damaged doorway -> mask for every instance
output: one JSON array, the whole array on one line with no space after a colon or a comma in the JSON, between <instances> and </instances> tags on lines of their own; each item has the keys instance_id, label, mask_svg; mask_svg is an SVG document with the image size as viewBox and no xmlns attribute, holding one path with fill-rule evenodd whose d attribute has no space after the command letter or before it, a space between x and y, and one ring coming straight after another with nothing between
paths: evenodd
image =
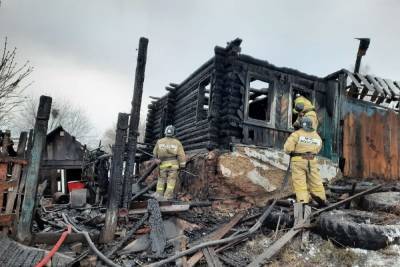
<instances>
[{"instance_id":1,"label":"damaged doorway","mask_svg":"<svg viewBox=\"0 0 400 267\"><path fill-rule=\"evenodd\" d=\"M273 106L272 108L273 98L273 83L267 80L254 76L250 75L248 84L246 92L245 101L246 108L245 113L245 120L254 124L263 125L265 126L272 123L272 114Z\"/></svg>"}]
</instances>

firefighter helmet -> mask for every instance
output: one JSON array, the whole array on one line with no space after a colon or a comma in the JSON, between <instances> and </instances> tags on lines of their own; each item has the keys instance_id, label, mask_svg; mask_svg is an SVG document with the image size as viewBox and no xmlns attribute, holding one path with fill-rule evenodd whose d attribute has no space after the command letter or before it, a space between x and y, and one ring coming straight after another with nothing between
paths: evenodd
<instances>
[{"instance_id":1,"label":"firefighter helmet","mask_svg":"<svg viewBox=\"0 0 400 267\"><path fill-rule=\"evenodd\" d=\"M164 133L166 137L171 137L175 136L175 127L172 125L168 125L165 129Z\"/></svg>"},{"instance_id":2,"label":"firefighter helmet","mask_svg":"<svg viewBox=\"0 0 400 267\"><path fill-rule=\"evenodd\" d=\"M312 123L312 119L308 117L302 117L301 120L301 126L305 131L310 132L314 130L313 127Z\"/></svg>"}]
</instances>

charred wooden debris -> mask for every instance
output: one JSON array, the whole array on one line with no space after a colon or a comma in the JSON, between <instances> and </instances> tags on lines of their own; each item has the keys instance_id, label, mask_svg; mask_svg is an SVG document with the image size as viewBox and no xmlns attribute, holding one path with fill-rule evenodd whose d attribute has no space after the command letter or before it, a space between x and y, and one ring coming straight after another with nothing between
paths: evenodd
<instances>
[{"instance_id":1,"label":"charred wooden debris","mask_svg":"<svg viewBox=\"0 0 400 267\"><path fill-rule=\"evenodd\" d=\"M51 97L41 97L35 129L30 134L22 132L15 152L8 133L1 134L0 181L0 225L4 234L0 241L0 264L7 266L22 266L24 262L37 266L218 266L260 266L276 261L285 261L281 250L289 246L303 254L315 242L332 242L338 246L377 250L400 242L400 202L399 141L400 120L398 115L400 91L400 83L378 77L342 70L322 78L306 74L293 69L277 67L267 62L241 54L241 39L235 39L224 48L216 47L214 56L180 84L171 83L167 88L168 93L150 103L144 143L138 142L138 126L145 70L148 40L140 38L131 114L118 114L115 143L109 155L100 148L90 151L60 129L47 135L47 126L51 105ZM281 150L284 141L293 130L292 102L296 93L308 96L316 106L321 126L319 130L324 142L320 164L330 205L324 208L299 205L287 185L289 159ZM168 124L177 126L177 134L189 155L186 171L180 173L175 200L157 202L152 195L157 179L158 163L150 159L152 147ZM58 188L50 176L49 166L63 166L50 155L63 154L52 149L61 141L60 136L68 136L68 145L75 153L74 161L61 160L72 168L81 165L79 187L71 187L61 194L48 189ZM368 46L363 40L357 60L358 65ZM295 259L308 264L306 257ZM366 157L374 152L374 160ZM30 246L22 246L11 239Z\"/></svg>"}]
</instances>

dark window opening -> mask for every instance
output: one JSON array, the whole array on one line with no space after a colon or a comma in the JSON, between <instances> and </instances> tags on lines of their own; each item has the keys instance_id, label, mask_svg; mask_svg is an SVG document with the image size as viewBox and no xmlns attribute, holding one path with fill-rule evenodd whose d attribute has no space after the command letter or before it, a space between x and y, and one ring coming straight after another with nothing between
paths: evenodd
<instances>
[{"instance_id":1,"label":"dark window opening","mask_svg":"<svg viewBox=\"0 0 400 267\"><path fill-rule=\"evenodd\" d=\"M208 115L209 109L209 104L210 96L211 84L210 79L207 79L206 84L203 84L204 88L204 94L203 111L205 111Z\"/></svg>"},{"instance_id":2,"label":"dark window opening","mask_svg":"<svg viewBox=\"0 0 400 267\"><path fill-rule=\"evenodd\" d=\"M248 130L248 138L253 141L254 139L254 130Z\"/></svg>"},{"instance_id":3,"label":"dark window opening","mask_svg":"<svg viewBox=\"0 0 400 267\"><path fill-rule=\"evenodd\" d=\"M197 121L207 119L208 116L210 111L210 105L211 85L211 81L210 77L209 77L201 82L200 82L198 90L199 91L198 98L197 117Z\"/></svg>"},{"instance_id":4,"label":"dark window opening","mask_svg":"<svg viewBox=\"0 0 400 267\"><path fill-rule=\"evenodd\" d=\"M248 108L248 118L262 121L269 122L271 118L271 112L272 88L271 83L253 78L251 78L248 91L248 96L247 100Z\"/></svg>"}]
</instances>

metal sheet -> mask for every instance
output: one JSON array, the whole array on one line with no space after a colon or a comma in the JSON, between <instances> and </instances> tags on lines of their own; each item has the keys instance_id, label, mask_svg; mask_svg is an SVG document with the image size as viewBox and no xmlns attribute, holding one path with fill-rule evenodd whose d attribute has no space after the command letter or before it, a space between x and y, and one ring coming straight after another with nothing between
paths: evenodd
<instances>
[{"instance_id":1,"label":"metal sheet","mask_svg":"<svg viewBox=\"0 0 400 267\"><path fill-rule=\"evenodd\" d=\"M384 113L376 112L372 114L368 114L364 112L360 114L353 113L349 113L344 117L343 136L343 157L345 160L344 171L344 176L365 179L371 178L389 181L396 181L400 180L400 170L399 166L400 156L400 117L396 112L389 111Z\"/></svg>"}]
</instances>

